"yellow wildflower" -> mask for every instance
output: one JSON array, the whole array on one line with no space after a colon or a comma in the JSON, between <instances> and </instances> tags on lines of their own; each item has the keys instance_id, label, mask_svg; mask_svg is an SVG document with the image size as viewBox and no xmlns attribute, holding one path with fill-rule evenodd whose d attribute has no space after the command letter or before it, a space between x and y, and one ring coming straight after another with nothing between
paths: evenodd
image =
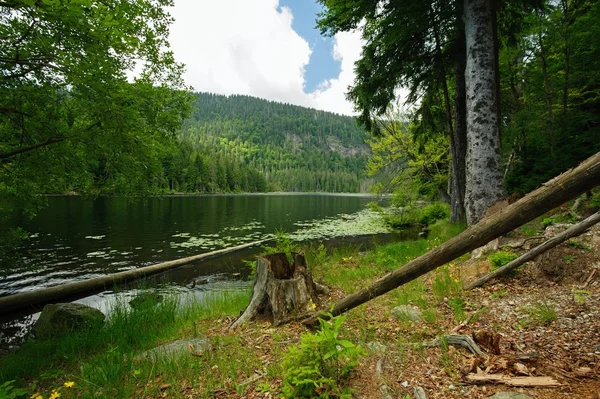
<instances>
[{"instance_id":1,"label":"yellow wildflower","mask_svg":"<svg viewBox=\"0 0 600 399\"><path fill-rule=\"evenodd\" d=\"M43 399L43 396L39 393L35 393L29 398L32 399Z\"/></svg>"},{"instance_id":2,"label":"yellow wildflower","mask_svg":"<svg viewBox=\"0 0 600 399\"><path fill-rule=\"evenodd\" d=\"M72 388L75 384L76 383L72 381L68 381L64 383L64 386L68 388Z\"/></svg>"},{"instance_id":3,"label":"yellow wildflower","mask_svg":"<svg viewBox=\"0 0 600 399\"><path fill-rule=\"evenodd\" d=\"M50 399L56 399L62 395L57 391L56 390L52 390L52 392L49 398Z\"/></svg>"}]
</instances>

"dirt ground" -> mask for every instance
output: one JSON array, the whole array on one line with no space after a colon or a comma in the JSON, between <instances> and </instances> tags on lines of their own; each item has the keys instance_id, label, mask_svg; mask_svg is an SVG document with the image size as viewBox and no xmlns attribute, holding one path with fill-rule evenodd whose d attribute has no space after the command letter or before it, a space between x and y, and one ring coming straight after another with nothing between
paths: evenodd
<instances>
[{"instance_id":1,"label":"dirt ground","mask_svg":"<svg viewBox=\"0 0 600 399\"><path fill-rule=\"evenodd\" d=\"M367 353L349 383L355 391L352 397L370 399L415 398L415 388L420 387L428 398L487 398L501 391L520 392L532 398L600 398L600 269L600 225L521 267L518 272L465 293L466 322L456 323L450 304L443 302L436 309L439 315L435 328L422 322L399 322L389 312L396 303L392 296L385 295L351 312L345 324L350 336L369 337L370 343ZM281 361L281 356L287 346L298 342L300 334L306 331L299 323L274 329L266 322L257 321L243 328L246 344L252 346L265 366ZM404 338L408 335L426 342L448 333L470 335L489 356L476 356L463 347L416 347ZM494 374L506 379L516 377L542 377L556 385L551 387L517 386L491 382L475 384L468 380L468 375L485 377ZM275 390L266 393L258 388L263 378L256 378L242 396L226 390L219 397L279 398ZM486 271L486 257L471 260L460 265L461 278L467 281ZM220 323L209 328L215 334L225 333L230 320L224 320ZM334 289L325 301L334 302L344 294ZM281 378L275 376L267 381L271 387L282 386ZM508 241L522 241L526 236L513 235ZM511 250L521 254L527 249L525 245ZM251 380L253 376L240 376L241 380Z\"/></svg>"}]
</instances>

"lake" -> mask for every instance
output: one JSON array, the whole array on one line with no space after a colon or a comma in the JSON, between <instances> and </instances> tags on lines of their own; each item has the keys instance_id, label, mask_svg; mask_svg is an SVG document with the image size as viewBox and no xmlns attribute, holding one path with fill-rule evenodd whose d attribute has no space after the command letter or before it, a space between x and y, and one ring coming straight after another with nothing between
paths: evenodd
<instances>
[{"instance_id":1,"label":"lake","mask_svg":"<svg viewBox=\"0 0 600 399\"><path fill-rule=\"evenodd\" d=\"M384 233L385 229L364 206L374 197L349 195L283 194L260 195L222 195L157 197L134 201L125 198L105 197L86 199L73 196L47 197L48 205L32 220L15 220L15 224L20 226L30 233L30 238L21 251L20 260L1 270L0 295L12 294L99 276L273 237L276 230L286 231L297 241L330 239L336 237ZM196 274L187 278L226 273L240 273L239 265L225 264L198 267Z\"/></svg>"},{"instance_id":2,"label":"lake","mask_svg":"<svg viewBox=\"0 0 600 399\"><path fill-rule=\"evenodd\" d=\"M367 203L374 200L373 196L355 195L300 194L253 194L249 195L210 195L153 197L140 200L112 197L86 199L74 196L47 197L47 206L33 220L15 219L14 224L20 226L30 233L30 238L20 251L19 260L0 270L0 296L29 291L64 283L81 280L273 237L277 230L286 231L295 241L351 242L371 237L399 238L389 234L378 215L364 208ZM242 261L252 258L261 248L252 248L229 255L188 265L163 273L143 283L152 286L156 284L174 286L176 290L187 291L193 290L200 295L209 291L248 287L249 282L245 278L250 270ZM114 293L104 292L78 300L105 310ZM205 280L208 284L191 287L191 282L197 279ZM136 293L133 287L129 294Z\"/></svg>"}]
</instances>

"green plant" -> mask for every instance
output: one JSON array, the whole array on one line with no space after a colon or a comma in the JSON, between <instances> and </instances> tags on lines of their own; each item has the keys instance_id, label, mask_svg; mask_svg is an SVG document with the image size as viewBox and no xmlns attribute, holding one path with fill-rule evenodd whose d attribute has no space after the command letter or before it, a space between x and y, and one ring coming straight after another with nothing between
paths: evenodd
<instances>
[{"instance_id":1,"label":"green plant","mask_svg":"<svg viewBox=\"0 0 600 399\"><path fill-rule=\"evenodd\" d=\"M551 218L544 218L542 221L542 226L545 228L552 225L556 223L556 222L555 218L549 217Z\"/></svg>"},{"instance_id":2,"label":"green plant","mask_svg":"<svg viewBox=\"0 0 600 399\"><path fill-rule=\"evenodd\" d=\"M280 229L276 229L274 238L275 246L262 246L263 255L265 255L283 252L288 256L288 260L292 261L291 256L291 252L297 252L300 250L300 246L294 242L288 233Z\"/></svg>"},{"instance_id":3,"label":"green plant","mask_svg":"<svg viewBox=\"0 0 600 399\"><path fill-rule=\"evenodd\" d=\"M439 220L444 219L448 217L450 213L449 205L436 202L425 207L420 211L419 218L419 223L426 225L432 224Z\"/></svg>"},{"instance_id":4,"label":"green plant","mask_svg":"<svg viewBox=\"0 0 600 399\"><path fill-rule=\"evenodd\" d=\"M587 290L581 289L573 289L573 293L575 302L578 304L583 305L585 302L586 297L591 294L591 292Z\"/></svg>"},{"instance_id":5,"label":"green plant","mask_svg":"<svg viewBox=\"0 0 600 399\"><path fill-rule=\"evenodd\" d=\"M508 291L506 289L502 288L499 289L495 291L490 294L490 299L497 299L502 298L507 295Z\"/></svg>"},{"instance_id":6,"label":"green plant","mask_svg":"<svg viewBox=\"0 0 600 399\"><path fill-rule=\"evenodd\" d=\"M374 212L381 213L383 212L383 208L377 202L373 201L366 203L366 207L370 210Z\"/></svg>"},{"instance_id":7,"label":"green plant","mask_svg":"<svg viewBox=\"0 0 600 399\"><path fill-rule=\"evenodd\" d=\"M587 245L583 243L578 242L573 240L570 240L566 242L567 245L573 248L585 250L589 251L590 249L591 248Z\"/></svg>"},{"instance_id":8,"label":"green plant","mask_svg":"<svg viewBox=\"0 0 600 399\"><path fill-rule=\"evenodd\" d=\"M465 305L465 304L462 298L455 297L457 298L452 298L448 300L448 303L454 313L454 316L457 321L461 321L465 319L466 314L464 309Z\"/></svg>"},{"instance_id":9,"label":"green plant","mask_svg":"<svg viewBox=\"0 0 600 399\"><path fill-rule=\"evenodd\" d=\"M320 331L314 334L306 333L301 335L301 342L297 345L290 347L288 352L284 355L282 364L284 380L284 385L282 391L285 397L296 398L351 398L350 390L342 387L343 381L357 366L359 357L363 354L362 348L349 341L337 338L345 316L339 316L334 318L329 313L330 321L319 319Z\"/></svg>"},{"instance_id":10,"label":"green plant","mask_svg":"<svg viewBox=\"0 0 600 399\"><path fill-rule=\"evenodd\" d=\"M564 254L563 259L567 265L569 265L576 260L576 256L572 255L565 255Z\"/></svg>"},{"instance_id":11,"label":"green plant","mask_svg":"<svg viewBox=\"0 0 600 399\"><path fill-rule=\"evenodd\" d=\"M426 323L433 325L437 324L438 318L437 312L434 308L430 308L428 309L424 309L422 312L422 316Z\"/></svg>"},{"instance_id":12,"label":"green plant","mask_svg":"<svg viewBox=\"0 0 600 399\"><path fill-rule=\"evenodd\" d=\"M15 383L15 380L7 381L0 385L0 399L13 399L27 395L27 390L20 388L16 388L12 385Z\"/></svg>"},{"instance_id":13,"label":"green plant","mask_svg":"<svg viewBox=\"0 0 600 399\"><path fill-rule=\"evenodd\" d=\"M459 279L452 276L451 268L448 264L439 268L435 272L435 276L432 280L431 287L432 292L435 298L439 301L452 297L460 297L462 294L462 284Z\"/></svg>"},{"instance_id":14,"label":"green plant","mask_svg":"<svg viewBox=\"0 0 600 399\"><path fill-rule=\"evenodd\" d=\"M490 261L493 271L501 267L518 258L517 254L507 251L498 251L493 253L488 256L488 260Z\"/></svg>"},{"instance_id":15,"label":"green plant","mask_svg":"<svg viewBox=\"0 0 600 399\"><path fill-rule=\"evenodd\" d=\"M555 309L552 305L545 302L540 302L528 307L526 307L523 309L530 317L531 321L535 324L546 325L557 319L557 314Z\"/></svg>"}]
</instances>

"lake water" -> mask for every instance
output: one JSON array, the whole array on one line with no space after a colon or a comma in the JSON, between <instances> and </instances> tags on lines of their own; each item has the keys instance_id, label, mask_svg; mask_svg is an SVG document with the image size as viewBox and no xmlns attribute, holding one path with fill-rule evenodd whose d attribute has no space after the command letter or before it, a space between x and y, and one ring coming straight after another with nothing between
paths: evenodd
<instances>
[{"instance_id":1,"label":"lake water","mask_svg":"<svg viewBox=\"0 0 600 399\"><path fill-rule=\"evenodd\" d=\"M341 195L296 195L225 195L160 197L134 201L123 198L100 197L92 200L75 197L48 197L48 205L32 220L14 222L29 232L31 237L23 248L19 261L1 269L0 296L38 289L71 281L81 280L184 257L272 237L275 230L283 230L298 240L325 239L334 237L384 233L383 226L372 223L373 215L364 208L373 197ZM210 268L199 266L196 275L188 278L225 273L238 273L240 267L223 262L218 266L211 262Z\"/></svg>"},{"instance_id":2,"label":"lake water","mask_svg":"<svg viewBox=\"0 0 600 399\"><path fill-rule=\"evenodd\" d=\"M377 215L365 209L365 205L375 198L368 196L345 195L288 194L270 194L266 195L219 195L158 197L135 201L123 198L100 197L95 199L84 199L77 197L47 197L48 205L32 220L15 220L15 224L21 226L32 235L21 251L20 260L0 269L0 296L29 291L64 283L81 280L273 237L276 230L282 230L290 234L296 241L355 240L360 237L380 235L387 232ZM207 292L249 286L244 278L249 272L242 259L251 259L261 248L252 248L225 256L180 267L153 278L148 285L167 284L183 291L195 290L200 294ZM113 292L104 292L78 300L105 309ZM194 279L206 280L209 284L190 286Z\"/></svg>"}]
</instances>

